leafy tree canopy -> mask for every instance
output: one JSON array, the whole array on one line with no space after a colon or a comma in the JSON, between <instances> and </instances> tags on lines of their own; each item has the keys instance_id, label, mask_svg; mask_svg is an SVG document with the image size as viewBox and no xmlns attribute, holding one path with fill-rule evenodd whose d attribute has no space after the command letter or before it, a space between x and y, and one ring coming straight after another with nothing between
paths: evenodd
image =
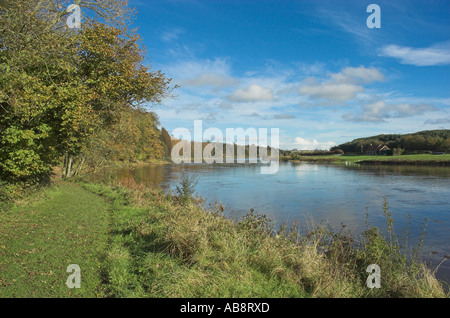
<instances>
[{"instance_id":1,"label":"leafy tree canopy","mask_svg":"<svg viewBox=\"0 0 450 318\"><path fill-rule=\"evenodd\" d=\"M130 28L130 18L133 12L127 8L125 1L102 0L94 1L77 1L83 12L83 22L79 29L71 29L65 24L69 14L65 10L69 4L64 1L27 0L21 1L7 0L0 3L0 177L11 182L35 182L47 177L53 166L64 157L64 176L70 176L73 163L79 155L85 155L99 131L106 131L121 121L121 117L131 109L139 109L144 112L143 104L158 103L170 93L169 80L159 71L152 71L150 67L144 64L144 51L138 34ZM149 139L158 137L147 132Z\"/></svg>"}]
</instances>

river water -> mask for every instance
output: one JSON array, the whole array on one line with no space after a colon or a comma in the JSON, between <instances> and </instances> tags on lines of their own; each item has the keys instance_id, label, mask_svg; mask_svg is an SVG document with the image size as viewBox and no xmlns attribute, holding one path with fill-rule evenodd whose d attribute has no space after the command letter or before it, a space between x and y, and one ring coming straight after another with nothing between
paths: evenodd
<instances>
[{"instance_id":1,"label":"river water","mask_svg":"<svg viewBox=\"0 0 450 318\"><path fill-rule=\"evenodd\" d=\"M432 269L450 253L450 167L408 166L380 166L281 162L276 174L260 174L260 166L253 164L151 164L130 168L113 170L106 173L115 178L134 178L138 183L153 184L173 189L184 175L198 176L196 193L206 199L209 204L217 200L225 206L225 215L232 218L240 218L252 209L257 213L265 214L277 224L299 221L303 225L326 223L338 230L342 223L355 234L359 234L366 229L367 214L370 224L386 231L386 221L383 211L383 203L385 197L394 220L394 230L399 236L408 229L410 246L417 245L422 234L425 233L423 260L429 262ZM440 279L450 283L450 258L440 266L436 276Z\"/></svg>"}]
</instances>

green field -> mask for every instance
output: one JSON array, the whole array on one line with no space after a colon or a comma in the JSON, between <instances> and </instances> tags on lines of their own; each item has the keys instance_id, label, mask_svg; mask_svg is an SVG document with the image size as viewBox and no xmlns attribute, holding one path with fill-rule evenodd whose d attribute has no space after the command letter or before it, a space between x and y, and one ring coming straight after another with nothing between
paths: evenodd
<instances>
[{"instance_id":1,"label":"green field","mask_svg":"<svg viewBox=\"0 0 450 318\"><path fill-rule=\"evenodd\" d=\"M346 162L357 163L369 163L388 164L406 164L429 165L450 165L450 154L437 155L427 154L411 154L413 155L389 156L346 155L336 156L335 155L329 156L302 156L294 161L331 162L344 163Z\"/></svg>"}]
</instances>

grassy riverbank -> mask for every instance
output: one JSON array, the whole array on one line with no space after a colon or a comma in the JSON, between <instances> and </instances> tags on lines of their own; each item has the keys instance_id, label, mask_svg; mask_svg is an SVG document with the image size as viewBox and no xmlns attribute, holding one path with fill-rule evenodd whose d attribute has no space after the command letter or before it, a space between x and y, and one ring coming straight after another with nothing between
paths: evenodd
<instances>
[{"instance_id":1,"label":"grassy riverbank","mask_svg":"<svg viewBox=\"0 0 450 318\"><path fill-rule=\"evenodd\" d=\"M251 213L236 223L224 217L220 205L207 212L182 192L178 195L165 195L161 190L142 186L130 180L125 184L112 186L95 183L75 183L63 182L42 190L0 214L0 297L445 297L442 287L429 271L418 261L406 259L396 240L385 238L377 228L369 228L357 243L354 236L344 231L337 233L323 227L287 228L274 232L272 223L263 216ZM81 269L81 289L68 289L65 284L68 276L66 269L69 264L79 264ZM367 266L375 263L381 267L381 288L370 289L366 286ZM386 205L385 212L389 224L391 219Z\"/></svg>"},{"instance_id":2,"label":"grassy riverbank","mask_svg":"<svg viewBox=\"0 0 450 318\"><path fill-rule=\"evenodd\" d=\"M450 166L450 154L437 155L427 154L413 154L411 155L389 156L344 155L336 156L337 155L325 156L300 156L293 160L288 157L282 158L282 160L296 161L319 162L349 163L368 164L386 164L409 165L431 165Z\"/></svg>"}]
</instances>

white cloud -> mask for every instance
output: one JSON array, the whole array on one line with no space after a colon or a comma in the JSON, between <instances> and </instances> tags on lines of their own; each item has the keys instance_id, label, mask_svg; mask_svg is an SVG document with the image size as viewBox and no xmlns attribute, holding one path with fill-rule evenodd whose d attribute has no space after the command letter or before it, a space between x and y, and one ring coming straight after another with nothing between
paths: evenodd
<instances>
[{"instance_id":1,"label":"white cloud","mask_svg":"<svg viewBox=\"0 0 450 318\"><path fill-rule=\"evenodd\" d=\"M296 117L296 116L289 114L275 114L273 117L273 119L295 119Z\"/></svg>"},{"instance_id":2,"label":"white cloud","mask_svg":"<svg viewBox=\"0 0 450 318\"><path fill-rule=\"evenodd\" d=\"M219 107L221 109L228 110L226 109L231 109L234 107L230 104L225 102L220 102Z\"/></svg>"},{"instance_id":3,"label":"white cloud","mask_svg":"<svg viewBox=\"0 0 450 318\"><path fill-rule=\"evenodd\" d=\"M429 124L433 125L442 124L450 124L450 117L447 118L430 119L429 119L424 122L424 124Z\"/></svg>"},{"instance_id":4,"label":"white cloud","mask_svg":"<svg viewBox=\"0 0 450 318\"><path fill-rule=\"evenodd\" d=\"M176 82L182 86L208 86L223 87L236 85L238 81L230 75L230 66L226 59L217 58L213 60L207 59L208 60L191 59L177 62L166 67L168 76L174 79Z\"/></svg>"},{"instance_id":5,"label":"white cloud","mask_svg":"<svg viewBox=\"0 0 450 318\"><path fill-rule=\"evenodd\" d=\"M311 12L312 16L319 20L326 18L327 23L337 26L341 30L350 34L354 37L358 44L363 44L368 45L374 43L380 36L379 32L371 32L372 30L366 27L364 22L361 19L361 15L357 14L353 11L349 11L345 6L340 7L338 6L328 6L320 5L316 11ZM322 3L322 1L317 1L317 3Z\"/></svg>"},{"instance_id":6,"label":"white cloud","mask_svg":"<svg viewBox=\"0 0 450 318\"><path fill-rule=\"evenodd\" d=\"M163 40L165 42L170 42L178 39L180 35L184 33L184 30L177 28L171 30L167 30L161 33L161 40Z\"/></svg>"},{"instance_id":7,"label":"white cloud","mask_svg":"<svg viewBox=\"0 0 450 318\"><path fill-rule=\"evenodd\" d=\"M384 101L378 101L373 103L367 104L361 107L361 112L353 115L348 113L344 114L343 118L348 121L369 122L382 122L390 118L400 118L411 117L416 115L420 115L426 112L436 110L436 108L432 106L424 104L420 104L412 105L407 103L399 104L388 104Z\"/></svg>"},{"instance_id":8,"label":"white cloud","mask_svg":"<svg viewBox=\"0 0 450 318\"><path fill-rule=\"evenodd\" d=\"M202 117L201 119L204 120L204 121L209 123L217 121L218 117L218 112L214 111L207 114L207 115Z\"/></svg>"},{"instance_id":9,"label":"white cloud","mask_svg":"<svg viewBox=\"0 0 450 318\"><path fill-rule=\"evenodd\" d=\"M299 93L302 95L308 95L313 98L322 99L342 101L346 101L355 98L357 93L364 91L364 87L352 84L323 83L316 85L306 85L299 88Z\"/></svg>"},{"instance_id":10,"label":"white cloud","mask_svg":"<svg viewBox=\"0 0 450 318\"><path fill-rule=\"evenodd\" d=\"M357 67L348 67L344 69L339 73L331 75L331 79L337 82L352 83L370 83L376 81L383 81L384 77L382 73L377 69L373 67L367 68L363 66Z\"/></svg>"},{"instance_id":11,"label":"white cloud","mask_svg":"<svg viewBox=\"0 0 450 318\"><path fill-rule=\"evenodd\" d=\"M392 45L388 45L381 48L379 56L384 56L391 57L399 59L401 64L408 64L418 66L446 65L450 64L450 41L442 43L439 43L427 48L416 48L404 46Z\"/></svg>"},{"instance_id":12,"label":"white cloud","mask_svg":"<svg viewBox=\"0 0 450 318\"><path fill-rule=\"evenodd\" d=\"M221 74L209 73L203 73L199 75L199 76L185 80L180 84L183 86L207 86L224 87L233 86L237 84L238 80L230 76Z\"/></svg>"},{"instance_id":13,"label":"white cloud","mask_svg":"<svg viewBox=\"0 0 450 318\"><path fill-rule=\"evenodd\" d=\"M257 84L253 84L248 87L244 89L239 89L232 93L229 97L229 101L242 102L249 102L266 101L270 101L275 100L272 93L272 89L263 87Z\"/></svg>"},{"instance_id":14,"label":"white cloud","mask_svg":"<svg viewBox=\"0 0 450 318\"><path fill-rule=\"evenodd\" d=\"M299 150L326 150L336 145L336 143L332 141L322 142L320 142L315 139L310 140L300 137L296 137L295 139L294 148L298 149Z\"/></svg>"},{"instance_id":15,"label":"white cloud","mask_svg":"<svg viewBox=\"0 0 450 318\"><path fill-rule=\"evenodd\" d=\"M342 72L329 74L329 79L321 83L315 78L310 78L304 82L302 86L298 89L301 95L307 95L312 98L317 99L322 99L339 102L353 100L357 94L364 92L364 87L360 84L365 84L373 82L385 80L383 75L377 68L367 68L363 66L358 67L348 67L340 71Z\"/></svg>"},{"instance_id":16,"label":"white cloud","mask_svg":"<svg viewBox=\"0 0 450 318\"><path fill-rule=\"evenodd\" d=\"M301 62L294 62L293 64L295 65L299 73L300 73L307 76L322 74L326 73L326 66L324 63L316 62L312 64Z\"/></svg>"}]
</instances>

